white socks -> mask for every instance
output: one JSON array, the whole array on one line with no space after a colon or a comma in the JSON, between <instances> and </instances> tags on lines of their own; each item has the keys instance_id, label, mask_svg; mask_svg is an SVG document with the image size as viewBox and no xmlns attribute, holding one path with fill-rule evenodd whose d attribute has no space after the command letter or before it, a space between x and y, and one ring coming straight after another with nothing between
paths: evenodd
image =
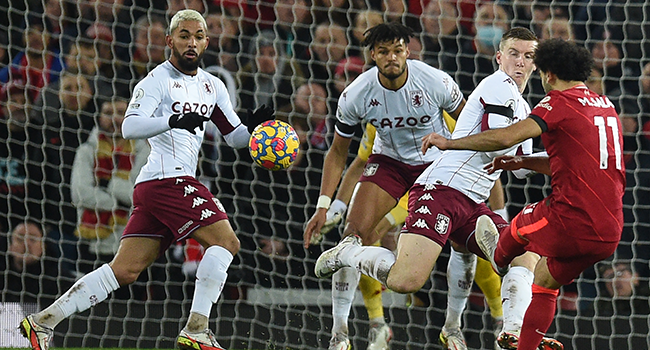
<instances>
[{"instance_id":1,"label":"white socks","mask_svg":"<svg viewBox=\"0 0 650 350\"><path fill-rule=\"evenodd\" d=\"M501 292L503 304L503 332L519 335L521 330L525 313L532 300L532 287L534 276L533 272L522 266L516 266L510 268L509 272L503 277Z\"/></svg>"},{"instance_id":2,"label":"white socks","mask_svg":"<svg viewBox=\"0 0 650 350\"><path fill-rule=\"evenodd\" d=\"M35 321L41 325L53 328L61 321L66 318L75 313L84 311L93 306L105 300L111 292L116 290L120 287L118 282L112 269L107 263L97 269L87 274L77 281L70 289L47 308L35 315Z\"/></svg>"},{"instance_id":3,"label":"white socks","mask_svg":"<svg viewBox=\"0 0 650 350\"><path fill-rule=\"evenodd\" d=\"M332 334L342 333L348 335L348 320L351 307L360 277L360 273L355 267L343 267L332 276L332 311L333 319Z\"/></svg>"},{"instance_id":4,"label":"white socks","mask_svg":"<svg viewBox=\"0 0 650 350\"><path fill-rule=\"evenodd\" d=\"M390 270L395 263L396 259L393 252L383 247L367 246L360 247L356 246L351 246L341 255L346 265L353 266L362 273L376 279L385 285Z\"/></svg>"},{"instance_id":5,"label":"white socks","mask_svg":"<svg viewBox=\"0 0 650 350\"><path fill-rule=\"evenodd\" d=\"M472 253L460 253L451 248L451 253L447 269L448 290L446 316L444 328L448 330L461 328L461 318L470 294L476 270L476 256Z\"/></svg>"},{"instance_id":6,"label":"white socks","mask_svg":"<svg viewBox=\"0 0 650 350\"><path fill-rule=\"evenodd\" d=\"M194 295L192 300L191 313L197 313L208 318L213 304L218 300L227 278L227 270L233 259L233 255L226 249L220 246L211 246L206 251L197 269Z\"/></svg>"}]
</instances>

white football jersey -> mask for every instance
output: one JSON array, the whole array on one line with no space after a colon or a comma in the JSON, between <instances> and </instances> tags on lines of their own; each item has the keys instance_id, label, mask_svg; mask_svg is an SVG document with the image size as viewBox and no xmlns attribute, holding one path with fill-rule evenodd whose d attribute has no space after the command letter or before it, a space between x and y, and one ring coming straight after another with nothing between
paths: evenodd
<instances>
[{"instance_id":1,"label":"white football jersey","mask_svg":"<svg viewBox=\"0 0 650 350\"><path fill-rule=\"evenodd\" d=\"M373 67L356 78L343 92L338 102L336 132L343 137L352 137L354 126L360 123L370 122L377 130L372 153L384 155L410 165L420 165L433 161L440 152L436 149L431 149L425 155L421 151L422 138L432 132L449 136L450 134L442 116L442 109L450 112L456 110L462 101L463 96L454 80L446 73L419 61L407 60L408 76L405 85L396 91L384 88L379 81L377 66Z\"/></svg>"},{"instance_id":2,"label":"white football jersey","mask_svg":"<svg viewBox=\"0 0 650 350\"><path fill-rule=\"evenodd\" d=\"M527 118L530 112L530 106L520 93L516 84L505 72L499 70L482 80L468 98L467 102L458 119L451 138L455 139L478 133L485 130L506 127L516 122ZM415 183L424 184L438 184L448 186L460 191L478 203L486 201L495 181L499 178L501 171L488 175L484 167L492 162L493 158L500 155L532 154L532 140L529 139L506 150L491 152L481 152L465 150L451 150L445 151L421 174Z\"/></svg>"},{"instance_id":3,"label":"white football jersey","mask_svg":"<svg viewBox=\"0 0 650 350\"><path fill-rule=\"evenodd\" d=\"M147 76L136 85L125 116L130 117L163 118L168 119L173 114L194 112L212 119L221 135L228 135L243 123L233 109L227 89L221 80L199 68L196 75L192 76L183 73L174 67L168 60L152 70ZM204 130L197 129L195 135L183 129L172 129L148 138L151 149L147 162L136 179L136 183L156 179L184 176L195 176L197 167L199 151L203 140Z\"/></svg>"}]
</instances>

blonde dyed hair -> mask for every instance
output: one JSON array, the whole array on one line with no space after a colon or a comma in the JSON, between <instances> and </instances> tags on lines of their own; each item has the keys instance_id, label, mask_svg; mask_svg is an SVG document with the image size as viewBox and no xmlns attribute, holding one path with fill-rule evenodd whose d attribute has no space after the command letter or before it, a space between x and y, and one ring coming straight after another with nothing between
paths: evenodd
<instances>
[{"instance_id":1,"label":"blonde dyed hair","mask_svg":"<svg viewBox=\"0 0 650 350\"><path fill-rule=\"evenodd\" d=\"M200 22L207 31L207 24L204 17L198 12L194 10L190 9L186 9L177 12L171 19L169 28L168 33L170 35L179 27L180 22L187 21L196 21Z\"/></svg>"}]
</instances>

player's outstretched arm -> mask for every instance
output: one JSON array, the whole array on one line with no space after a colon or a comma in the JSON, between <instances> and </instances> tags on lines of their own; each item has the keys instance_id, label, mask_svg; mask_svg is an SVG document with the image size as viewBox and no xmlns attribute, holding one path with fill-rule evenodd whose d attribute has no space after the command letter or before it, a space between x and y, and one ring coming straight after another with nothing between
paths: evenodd
<instances>
[{"instance_id":1,"label":"player's outstretched arm","mask_svg":"<svg viewBox=\"0 0 650 350\"><path fill-rule=\"evenodd\" d=\"M335 134L332 144L324 160L322 177L321 181L320 196L317 205L316 211L308 222L303 235L304 245L307 249L312 241L312 236L316 235L320 235L320 231L326 220L326 213L330 206L332 197L338 185L345 167L346 160L351 139Z\"/></svg>"},{"instance_id":2,"label":"player's outstretched arm","mask_svg":"<svg viewBox=\"0 0 650 350\"><path fill-rule=\"evenodd\" d=\"M512 171L522 169L529 169L541 174L551 175L550 163L548 157L531 155L532 156L510 156L506 155L504 156L500 156L493 159L492 163L483 168L490 174L491 174L498 170L505 170Z\"/></svg>"}]
</instances>

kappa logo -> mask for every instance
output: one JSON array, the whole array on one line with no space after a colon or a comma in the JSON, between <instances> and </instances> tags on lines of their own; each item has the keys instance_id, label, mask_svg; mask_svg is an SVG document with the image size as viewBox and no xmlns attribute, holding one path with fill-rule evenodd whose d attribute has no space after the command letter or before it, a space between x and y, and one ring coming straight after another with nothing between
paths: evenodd
<instances>
[{"instance_id":1,"label":"kappa logo","mask_svg":"<svg viewBox=\"0 0 650 350\"><path fill-rule=\"evenodd\" d=\"M449 217L443 214L438 214L436 219L436 223L434 228L436 232L437 232L441 235L443 235L447 233L449 227L450 219Z\"/></svg>"},{"instance_id":2,"label":"kappa logo","mask_svg":"<svg viewBox=\"0 0 650 350\"><path fill-rule=\"evenodd\" d=\"M175 184L178 184L184 182L185 180L181 178L176 178L176 180Z\"/></svg>"},{"instance_id":3,"label":"kappa logo","mask_svg":"<svg viewBox=\"0 0 650 350\"><path fill-rule=\"evenodd\" d=\"M182 90L183 86L178 82L174 81L172 88L179 89L177 88L181 88Z\"/></svg>"},{"instance_id":4,"label":"kappa logo","mask_svg":"<svg viewBox=\"0 0 650 350\"><path fill-rule=\"evenodd\" d=\"M188 185L184 187L184 197L188 196L187 195L195 192L199 190L195 187L191 185Z\"/></svg>"},{"instance_id":5,"label":"kappa logo","mask_svg":"<svg viewBox=\"0 0 650 350\"><path fill-rule=\"evenodd\" d=\"M427 206L424 205L415 210L415 213L427 215L431 215L432 214L430 210Z\"/></svg>"},{"instance_id":6,"label":"kappa logo","mask_svg":"<svg viewBox=\"0 0 650 350\"><path fill-rule=\"evenodd\" d=\"M434 199L430 193L426 193L419 197L417 201L434 200Z\"/></svg>"},{"instance_id":7,"label":"kappa logo","mask_svg":"<svg viewBox=\"0 0 650 350\"><path fill-rule=\"evenodd\" d=\"M433 184L425 184L424 189L425 191L429 191L437 189L435 188L437 187Z\"/></svg>"},{"instance_id":8,"label":"kappa logo","mask_svg":"<svg viewBox=\"0 0 650 350\"><path fill-rule=\"evenodd\" d=\"M220 211L224 213L226 212L224 207L222 203L216 198L213 198L214 203L215 203Z\"/></svg>"},{"instance_id":9,"label":"kappa logo","mask_svg":"<svg viewBox=\"0 0 650 350\"><path fill-rule=\"evenodd\" d=\"M363 174L363 175L367 177L374 176L376 173L379 167L379 164L375 163L368 163L365 168Z\"/></svg>"},{"instance_id":10,"label":"kappa logo","mask_svg":"<svg viewBox=\"0 0 650 350\"><path fill-rule=\"evenodd\" d=\"M210 217L215 214L217 213L208 209L203 209L201 213L200 221Z\"/></svg>"},{"instance_id":11,"label":"kappa logo","mask_svg":"<svg viewBox=\"0 0 650 350\"><path fill-rule=\"evenodd\" d=\"M371 107L380 106L381 104L378 100L373 98L370 102L368 106L369 107Z\"/></svg>"},{"instance_id":12,"label":"kappa logo","mask_svg":"<svg viewBox=\"0 0 650 350\"><path fill-rule=\"evenodd\" d=\"M425 220L420 218L411 226L414 227L422 229L430 229Z\"/></svg>"},{"instance_id":13,"label":"kappa logo","mask_svg":"<svg viewBox=\"0 0 650 350\"><path fill-rule=\"evenodd\" d=\"M209 201L201 197L196 197L193 199L193 203L192 208L195 208Z\"/></svg>"}]
</instances>

